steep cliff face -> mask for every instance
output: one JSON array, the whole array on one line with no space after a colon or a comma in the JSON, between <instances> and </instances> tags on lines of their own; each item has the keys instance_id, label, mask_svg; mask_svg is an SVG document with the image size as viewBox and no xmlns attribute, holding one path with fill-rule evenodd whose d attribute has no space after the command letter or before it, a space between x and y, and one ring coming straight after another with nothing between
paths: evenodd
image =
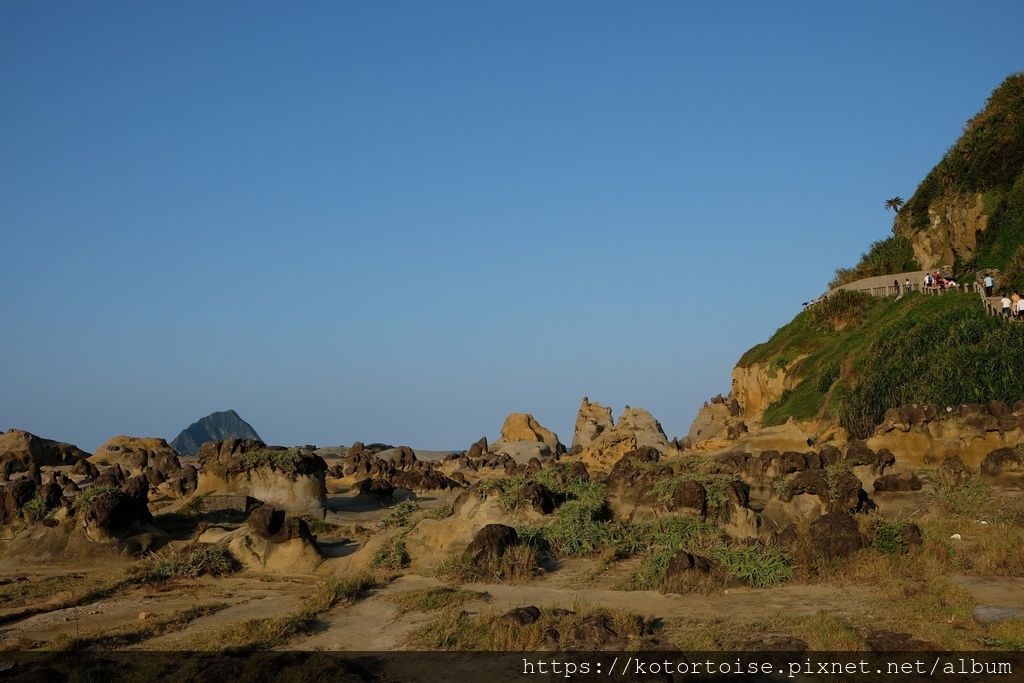
<instances>
[{"instance_id":1,"label":"steep cliff face","mask_svg":"<svg viewBox=\"0 0 1024 683\"><path fill-rule=\"evenodd\" d=\"M839 427L857 438L869 437L888 409L923 401L957 404L985 398L1012 402L1023 396L1016 363L1023 330L988 317L974 294L941 297L907 296L894 300L844 291L803 311L765 342L748 350L733 369L730 395L711 400L701 409L687 436L692 446L713 448L753 431L785 426L791 420L818 433ZM928 270L950 266L959 281L972 281L982 273L995 271L997 292L1024 290L1024 73L1009 76L993 93L982 110L966 124L962 135L928 174L894 219L893 237L875 242L856 267L839 271L844 281L899 272L911 261Z\"/></svg>"},{"instance_id":2,"label":"steep cliff face","mask_svg":"<svg viewBox=\"0 0 1024 683\"><path fill-rule=\"evenodd\" d=\"M985 197L984 193L962 194L953 193L933 200L927 207L928 228L917 229L912 226L909 215L898 217L895 227L896 234L906 237L911 243L916 261L925 269L934 269L952 265L959 259L968 263L976 259L979 234L988 227L989 217L985 211Z\"/></svg>"},{"instance_id":3,"label":"steep cliff face","mask_svg":"<svg viewBox=\"0 0 1024 683\"><path fill-rule=\"evenodd\" d=\"M782 368L774 369L756 362L748 366L738 366L733 369L731 397L735 398L739 405L741 417L752 422L759 422L765 410L769 405L778 400L787 389L793 389L801 379L792 371L800 359L799 358Z\"/></svg>"},{"instance_id":4,"label":"steep cliff face","mask_svg":"<svg viewBox=\"0 0 1024 683\"><path fill-rule=\"evenodd\" d=\"M781 398L786 391L794 389L802 380L802 375L795 370L804 356L800 356L781 368L763 363L736 366L732 372L732 384L729 396L723 397L719 396L704 404L691 426L687 436L692 445L699 448L716 447L762 425L765 410Z\"/></svg>"},{"instance_id":5,"label":"steep cliff face","mask_svg":"<svg viewBox=\"0 0 1024 683\"><path fill-rule=\"evenodd\" d=\"M976 268L1005 268L1012 252L1008 247L1016 248L1024 235L1018 193L1013 190L1024 181L1024 74L1016 74L1006 79L993 93L983 109L966 124L963 134L929 173L897 215L893 227L894 234L910 240L916 259L924 269L956 265L962 272ZM980 237L987 231L998 233Z\"/></svg>"}]
</instances>

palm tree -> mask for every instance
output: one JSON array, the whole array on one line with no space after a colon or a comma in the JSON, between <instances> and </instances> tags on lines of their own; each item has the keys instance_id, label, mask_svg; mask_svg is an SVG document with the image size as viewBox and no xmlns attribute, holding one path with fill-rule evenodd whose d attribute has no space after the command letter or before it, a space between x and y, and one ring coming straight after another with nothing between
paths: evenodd
<instances>
[{"instance_id":1,"label":"palm tree","mask_svg":"<svg viewBox=\"0 0 1024 683\"><path fill-rule=\"evenodd\" d=\"M895 196L885 201L884 205L886 209L890 209L894 211L894 213L898 213L900 209L905 203L903 199L899 196Z\"/></svg>"}]
</instances>

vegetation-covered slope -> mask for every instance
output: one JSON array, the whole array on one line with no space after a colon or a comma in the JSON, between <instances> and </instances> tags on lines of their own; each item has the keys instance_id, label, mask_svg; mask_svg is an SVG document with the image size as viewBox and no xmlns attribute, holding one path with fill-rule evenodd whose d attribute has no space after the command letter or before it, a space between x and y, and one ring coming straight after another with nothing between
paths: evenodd
<instances>
[{"instance_id":1,"label":"vegetation-covered slope","mask_svg":"<svg viewBox=\"0 0 1024 683\"><path fill-rule=\"evenodd\" d=\"M987 316L976 295L925 296L916 294L884 300L843 292L805 311L775 333L769 341L751 349L740 359L739 366L759 365L771 372L786 372L789 390L766 408L761 423L770 426L792 418L835 417L853 436L866 436L880 423L887 409L914 402L931 402L944 405L1000 399L1009 402L1024 399L1024 327ZM832 286L864 277L951 265L963 281L972 281L980 270L998 269L997 292L1024 291L1024 73L1010 76L994 91L983 110L967 123L963 134L898 211L890 238L873 243L856 267L838 270ZM886 202L896 209L898 200Z\"/></svg>"},{"instance_id":2,"label":"vegetation-covered slope","mask_svg":"<svg viewBox=\"0 0 1024 683\"><path fill-rule=\"evenodd\" d=\"M1023 73L1010 76L994 91L983 110L967 123L963 134L929 173L897 214L893 227L893 236L875 243L855 267L837 270L833 286L863 277L950 265L962 280L972 279L979 270L997 269L1004 272L997 285L1001 291L1019 291L1024 288L1024 184L1024 77Z\"/></svg>"},{"instance_id":3,"label":"vegetation-covered slope","mask_svg":"<svg viewBox=\"0 0 1024 683\"><path fill-rule=\"evenodd\" d=\"M753 347L740 359L740 366L758 363L780 371L795 359L806 356L786 372L800 379L798 384L765 410L763 425L781 424L789 418L808 419L817 416L834 418L854 436L865 437L880 423L887 409L918 401L949 405L998 399L1011 403L1024 397L1024 375L1021 371L1024 327L986 315L975 294L951 294L942 297L912 294L900 299L872 299L865 295L844 292L802 313L776 332L767 343Z\"/></svg>"}]
</instances>

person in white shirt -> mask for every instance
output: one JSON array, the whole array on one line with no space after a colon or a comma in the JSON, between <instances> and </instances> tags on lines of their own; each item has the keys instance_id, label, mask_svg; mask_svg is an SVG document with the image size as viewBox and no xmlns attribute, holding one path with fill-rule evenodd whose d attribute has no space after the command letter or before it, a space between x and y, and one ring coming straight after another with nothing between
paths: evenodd
<instances>
[{"instance_id":1,"label":"person in white shirt","mask_svg":"<svg viewBox=\"0 0 1024 683\"><path fill-rule=\"evenodd\" d=\"M985 297L991 297L992 295L994 284L994 280L991 275L986 275L984 279Z\"/></svg>"},{"instance_id":2,"label":"person in white shirt","mask_svg":"<svg viewBox=\"0 0 1024 683\"><path fill-rule=\"evenodd\" d=\"M1001 300L1002 311L1002 315L1007 318L1009 318L1011 314L1011 306L1012 302L1008 297L1004 295Z\"/></svg>"},{"instance_id":3,"label":"person in white shirt","mask_svg":"<svg viewBox=\"0 0 1024 683\"><path fill-rule=\"evenodd\" d=\"M1017 305L1017 315L1020 320L1024 314L1024 296L1018 300Z\"/></svg>"}]
</instances>

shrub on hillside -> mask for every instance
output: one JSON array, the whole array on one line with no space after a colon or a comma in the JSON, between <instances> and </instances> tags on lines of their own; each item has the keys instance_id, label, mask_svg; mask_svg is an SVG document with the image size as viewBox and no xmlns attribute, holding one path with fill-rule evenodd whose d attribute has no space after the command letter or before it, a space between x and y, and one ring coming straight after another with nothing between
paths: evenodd
<instances>
[{"instance_id":1,"label":"shrub on hillside","mask_svg":"<svg viewBox=\"0 0 1024 683\"><path fill-rule=\"evenodd\" d=\"M918 270L920 266L915 259L910 241L906 237L895 235L875 242L870 245L868 252L862 255L857 265L852 268L842 268L837 270L834 278L829 284L830 289L862 278Z\"/></svg>"},{"instance_id":2,"label":"shrub on hillside","mask_svg":"<svg viewBox=\"0 0 1024 683\"><path fill-rule=\"evenodd\" d=\"M1008 324L1002 320L986 315L974 295L948 295L913 305L886 327L874 342L866 348L855 368L855 377L841 382L835 392L837 414L842 425L853 437L866 438L882 420L887 409L913 403L936 403L942 405L999 400L1012 403L1024 395L1024 376L1020 371L1020 349L1024 347L1024 326Z\"/></svg>"},{"instance_id":3,"label":"shrub on hillside","mask_svg":"<svg viewBox=\"0 0 1024 683\"><path fill-rule=\"evenodd\" d=\"M863 292L840 290L817 304L811 310L814 323L832 331L837 331L847 327L854 326L862 321L872 302L872 296Z\"/></svg>"}]
</instances>

